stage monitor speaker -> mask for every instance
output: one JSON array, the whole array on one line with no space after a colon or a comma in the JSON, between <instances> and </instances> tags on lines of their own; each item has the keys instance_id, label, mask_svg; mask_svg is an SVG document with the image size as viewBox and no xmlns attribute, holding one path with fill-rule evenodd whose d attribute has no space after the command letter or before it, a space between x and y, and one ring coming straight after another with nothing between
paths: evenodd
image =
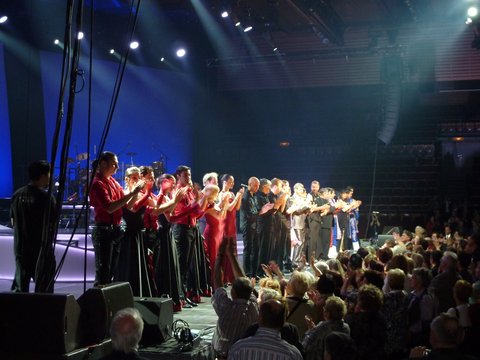
<instances>
[{"instance_id":1,"label":"stage monitor speaker","mask_svg":"<svg viewBox=\"0 0 480 360\"><path fill-rule=\"evenodd\" d=\"M168 298L149 298L135 297L135 307L141 314L144 321L144 329L141 341L141 345L154 345L162 343L172 337L171 326L173 322L173 306L172 299Z\"/></svg>"},{"instance_id":2,"label":"stage monitor speaker","mask_svg":"<svg viewBox=\"0 0 480 360\"><path fill-rule=\"evenodd\" d=\"M133 296L129 282L123 282L121 283L113 283L101 288L99 287L88 289L78 300L81 310L80 317L81 345L85 346L99 343L109 337L109 333L111 321L115 314L120 310L129 307L134 307Z\"/></svg>"},{"instance_id":3,"label":"stage monitor speaker","mask_svg":"<svg viewBox=\"0 0 480 360\"><path fill-rule=\"evenodd\" d=\"M378 240L376 242L376 247L380 248L384 245L387 240L392 240L395 238L391 235L378 235Z\"/></svg>"},{"instance_id":4,"label":"stage monitor speaker","mask_svg":"<svg viewBox=\"0 0 480 360\"><path fill-rule=\"evenodd\" d=\"M72 295L20 293L0 293L0 308L2 313L0 317L0 358L6 358L1 355L9 352L16 353L51 354L64 354L77 348L77 331L79 322L80 308L74 296Z\"/></svg>"},{"instance_id":5,"label":"stage monitor speaker","mask_svg":"<svg viewBox=\"0 0 480 360\"><path fill-rule=\"evenodd\" d=\"M382 234L385 235L392 235L393 231L395 231L396 230L400 235L401 231L401 227L399 226L385 226L384 225Z\"/></svg>"}]
</instances>

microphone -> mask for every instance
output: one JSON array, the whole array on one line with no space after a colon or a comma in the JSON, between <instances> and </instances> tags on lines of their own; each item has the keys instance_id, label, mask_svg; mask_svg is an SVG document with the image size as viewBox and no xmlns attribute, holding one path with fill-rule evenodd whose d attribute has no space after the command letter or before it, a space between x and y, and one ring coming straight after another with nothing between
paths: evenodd
<instances>
[{"instance_id":1,"label":"microphone","mask_svg":"<svg viewBox=\"0 0 480 360\"><path fill-rule=\"evenodd\" d=\"M240 184L240 186L248 189L248 185L242 184Z\"/></svg>"}]
</instances>

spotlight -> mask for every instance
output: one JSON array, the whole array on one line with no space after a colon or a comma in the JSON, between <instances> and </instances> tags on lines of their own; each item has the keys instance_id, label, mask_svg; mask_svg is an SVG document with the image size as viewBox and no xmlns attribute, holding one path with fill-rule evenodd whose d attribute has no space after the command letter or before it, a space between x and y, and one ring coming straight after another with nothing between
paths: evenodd
<instances>
[{"instance_id":1,"label":"spotlight","mask_svg":"<svg viewBox=\"0 0 480 360\"><path fill-rule=\"evenodd\" d=\"M78 40L80 40L84 38L84 33L80 31L81 32L78 32L77 36Z\"/></svg>"},{"instance_id":2,"label":"spotlight","mask_svg":"<svg viewBox=\"0 0 480 360\"><path fill-rule=\"evenodd\" d=\"M8 16L4 15L5 16L1 16L0 19L0 23L4 23L8 20Z\"/></svg>"},{"instance_id":3,"label":"spotlight","mask_svg":"<svg viewBox=\"0 0 480 360\"><path fill-rule=\"evenodd\" d=\"M229 15L227 11L223 11L221 14L222 19L223 18L227 18Z\"/></svg>"},{"instance_id":4,"label":"spotlight","mask_svg":"<svg viewBox=\"0 0 480 360\"><path fill-rule=\"evenodd\" d=\"M467 15L470 17L476 17L478 14L478 9L475 7L470 7L467 11Z\"/></svg>"},{"instance_id":5,"label":"spotlight","mask_svg":"<svg viewBox=\"0 0 480 360\"><path fill-rule=\"evenodd\" d=\"M465 22L466 25L467 23L467 25L472 23L474 21L469 17L468 17Z\"/></svg>"},{"instance_id":6,"label":"spotlight","mask_svg":"<svg viewBox=\"0 0 480 360\"><path fill-rule=\"evenodd\" d=\"M113 55L115 52L115 50L114 49L110 49L109 53Z\"/></svg>"},{"instance_id":7,"label":"spotlight","mask_svg":"<svg viewBox=\"0 0 480 360\"><path fill-rule=\"evenodd\" d=\"M279 50L277 49L279 48L275 47L273 48L273 52L275 52Z\"/></svg>"},{"instance_id":8,"label":"spotlight","mask_svg":"<svg viewBox=\"0 0 480 360\"><path fill-rule=\"evenodd\" d=\"M236 27L239 27L241 24L240 20L239 22L238 20L235 24Z\"/></svg>"},{"instance_id":9,"label":"spotlight","mask_svg":"<svg viewBox=\"0 0 480 360\"><path fill-rule=\"evenodd\" d=\"M130 43L130 48L133 50L137 49L139 47L139 43L138 41L134 41Z\"/></svg>"},{"instance_id":10,"label":"spotlight","mask_svg":"<svg viewBox=\"0 0 480 360\"><path fill-rule=\"evenodd\" d=\"M254 28L250 25L248 25L244 30L244 32L248 32L252 30Z\"/></svg>"},{"instance_id":11,"label":"spotlight","mask_svg":"<svg viewBox=\"0 0 480 360\"><path fill-rule=\"evenodd\" d=\"M177 57L181 58L185 56L186 54L186 50L182 48L181 48L177 50L176 53Z\"/></svg>"},{"instance_id":12,"label":"spotlight","mask_svg":"<svg viewBox=\"0 0 480 360\"><path fill-rule=\"evenodd\" d=\"M161 57L160 61L163 62L165 61L165 58L163 57Z\"/></svg>"},{"instance_id":13,"label":"spotlight","mask_svg":"<svg viewBox=\"0 0 480 360\"><path fill-rule=\"evenodd\" d=\"M54 42L55 45L59 45L60 42L59 39L55 39Z\"/></svg>"}]
</instances>

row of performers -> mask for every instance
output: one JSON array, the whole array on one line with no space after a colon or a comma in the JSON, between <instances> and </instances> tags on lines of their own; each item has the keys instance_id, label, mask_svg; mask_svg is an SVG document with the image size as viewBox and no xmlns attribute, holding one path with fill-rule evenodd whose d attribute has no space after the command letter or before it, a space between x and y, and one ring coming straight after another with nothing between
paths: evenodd
<instances>
[{"instance_id":1,"label":"row of performers","mask_svg":"<svg viewBox=\"0 0 480 360\"><path fill-rule=\"evenodd\" d=\"M304 187L296 183L294 196L289 196L288 183L275 179L271 181L264 179L250 178L248 186L243 187L235 194L231 191L234 185L234 178L228 174L221 178L222 190L218 188L217 173L205 174L203 190L192 184L190 167L178 166L175 176L166 174L157 179L158 194L152 193L154 177L151 167L131 168L126 171L126 185L124 190L112 176L118 171L118 159L114 153L104 152L100 157L90 193L90 202L95 210L95 225L92 236L95 253L95 285L101 286L114 281L129 281L135 296L156 296L167 295L171 297L176 311L196 305L203 295L211 295L211 282L216 255L221 242L231 239L237 240L236 212L240 209L240 228L244 236L244 265L247 276L261 276L261 264L273 260L282 265L290 258L290 245L294 249L293 258L296 262L303 255L305 243L311 254L325 255L319 249L320 242L313 235L317 214L320 224L324 223L332 213L346 214L351 219L351 214L358 202L347 200L329 201L325 189L314 191L307 196ZM229 263L224 263L224 282L233 282L233 274ZM206 224L201 235L197 222L203 216ZM122 216L126 225L124 233L120 227ZM300 226L302 219L309 229ZM286 220L292 218L292 225Z\"/></svg>"}]
</instances>

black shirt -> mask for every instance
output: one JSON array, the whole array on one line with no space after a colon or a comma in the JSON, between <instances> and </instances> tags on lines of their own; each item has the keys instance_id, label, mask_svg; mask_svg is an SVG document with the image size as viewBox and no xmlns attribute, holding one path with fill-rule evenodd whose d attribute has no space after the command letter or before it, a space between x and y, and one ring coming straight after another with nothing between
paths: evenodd
<instances>
[{"instance_id":1,"label":"black shirt","mask_svg":"<svg viewBox=\"0 0 480 360\"><path fill-rule=\"evenodd\" d=\"M256 196L249 191L245 191L243 195L242 200L240 211L240 229L243 233L248 228L255 229L257 220L258 212Z\"/></svg>"}]
</instances>

